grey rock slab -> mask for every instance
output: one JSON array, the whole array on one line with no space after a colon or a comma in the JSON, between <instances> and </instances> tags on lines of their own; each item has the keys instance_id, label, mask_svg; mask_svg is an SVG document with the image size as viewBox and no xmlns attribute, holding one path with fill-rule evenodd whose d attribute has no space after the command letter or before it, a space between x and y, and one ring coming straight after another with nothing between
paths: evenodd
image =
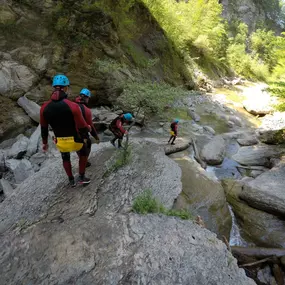
<instances>
[{"instance_id":1,"label":"grey rock slab","mask_svg":"<svg viewBox=\"0 0 285 285\"><path fill-rule=\"evenodd\" d=\"M201 118L200 117L196 112L190 109L187 110L187 115L191 117L195 122L199 122Z\"/></svg>"},{"instance_id":2,"label":"grey rock slab","mask_svg":"<svg viewBox=\"0 0 285 285\"><path fill-rule=\"evenodd\" d=\"M116 171L104 175L113 162L117 160L121 152L115 150L107 143L92 147L91 160L91 184L83 189L62 187L62 182L67 181L61 165L61 159L45 167L25 181L16 189L14 194L3 201L0 208L0 249L1 261L0 272L2 284L17 284L25 280L33 284L66 284L71 280L77 284L188 284L198 285L219 284L235 285L254 284L237 265L236 261L223 244L214 234L190 221L184 221L177 218L160 215L147 215L143 216L129 212L137 196L147 189L151 189L155 197L161 201L165 207L171 208L175 199L182 189L180 168L176 163L164 155L163 148L140 139L132 144L131 159L129 163ZM95 202L97 206L93 217L88 216L89 206ZM12 230L16 223L18 228Z\"/></svg>"},{"instance_id":3,"label":"grey rock slab","mask_svg":"<svg viewBox=\"0 0 285 285\"><path fill-rule=\"evenodd\" d=\"M277 158L281 156L281 155L285 153L285 149L281 147L277 146L271 146L263 144L258 144L260 145L250 146L245 146L240 148L237 153L232 158L239 163L243 165L254 165L267 166L271 158Z\"/></svg>"},{"instance_id":4,"label":"grey rock slab","mask_svg":"<svg viewBox=\"0 0 285 285\"><path fill-rule=\"evenodd\" d=\"M215 131L212 127L208 126L205 126L203 127L204 129L205 130L210 133L210 134L215 135Z\"/></svg>"},{"instance_id":5,"label":"grey rock slab","mask_svg":"<svg viewBox=\"0 0 285 285\"><path fill-rule=\"evenodd\" d=\"M246 201L250 205L255 208L271 213L285 217L285 194L284 187L285 167L284 163L260 175L255 179L244 186L243 190L240 195L240 198Z\"/></svg>"},{"instance_id":6,"label":"grey rock slab","mask_svg":"<svg viewBox=\"0 0 285 285\"><path fill-rule=\"evenodd\" d=\"M9 60L5 60L1 62L0 71L0 94L13 99L17 99L30 89L33 85L38 79L37 75L30 69L26 66L19 63L15 61Z\"/></svg>"},{"instance_id":7,"label":"grey rock slab","mask_svg":"<svg viewBox=\"0 0 285 285\"><path fill-rule=\"evenodd\" d=\"M237 116L229 116L229 120L233 122L236 126L241 127L242 127L243 123L242 125L242 120Z\"/></svg>"},{"instance_id":8,"label":"grey rock slab","mask_svg":"<svg viewBox=\"0 0 285 285\"><path fill-rule=\"evenodd\" d=\"M224 158L226 146L225 140L220 136L216 136L208 143L204 146L201 152L201 158L210 165L216 165L221 164Z\"/></svg>"},{"instance_id":9,"label":"grey rock slab","mask_svg":"<svg viewBox=\"0 0 285 285\"><path fill-rule=\"evenodd\" d=\"M237 142L242 146L249 146L258 144L258 141L256 137L247 137L245 138L241 138L237 139Z\"/></svg>"},{"instance_id":10,"label":"grey rock slab","mask_svg":"<svg viewBox=\"0 0 285 285\"><path fill-rule=\"evenodd\" d=\"M26 113L28 114L31 119L38 123L40 122L40 106L36 103L30 100L25 96L23 96L19 98L17 102L19 106L23 108Z\"/></svg>"},{"instance_id":11,"label":"grey rock slab","mask_svg":"<svg viewBox=\"0 0 285 285\"><path fill-rule=\"evenodd\" d=\"M31 136L29 140L26 155L29 157L36 153L38 149L39 142L41 134L41 129L40 124Z\"/></svg>"},{"instance_id":12,"label":"grey rock slab","mask_svg":"<svg viewBox=\"0 0 285 285\"><path fill-rule=\"evenodd\" d=\"M164 216L152 215L142 216L134 214L123 215L119 213L113 217L106 215L91 219L83 215L76 218L45 223L41 223L27 229L20 236L13 233L1 239L1 254L2 264L8 265L13 256L13 266L0 268L1 277L4 284L15 284L20 282L24 279L36 284L65 284L72 280L77 284L157 284L206 285L210 284L245 285L255 285L254 281L246 277L244 270L239 268L236 261L223 243L216 239L215 235L192 222ZM11 242L13 246L13 252L11 248Z\"/></svg>"},{"instance_id":13,"label":"grey rock slab","mask_svg":"<svg viewBox=\"0 0 285 285\"><path fill-rule=\"evenodd\" d=\"M3 193L4 191L5 196L10 197L8 196L12 195L14 190L13 189L13 188L9 182L9 181L3 178L1 179L0 180L0 189L2 189Z\"/></svg>"},{"instance_id":14,"label":"grey rock slab","mask_svg":"<svg viewBox=\"0 0 285 285\"><path fill-rule=\"evenodd\" d=\"M241 199L242 192L244 192L244 183L239 181L231 180L227 181L223 181L223 185L228 201L231 205L238 223L239 227L241 231L242 238L248 242L253 243L257 246L264 247L268 247L285 248L285 220L274 215L251 206L247 201Z\"/></svg>"},{"instance_id":15,"label":"grey rock slab","mask_svg":"<svg viewBox=\"0 0 285 285\"><path fill-rule=\"evenodd\" d=\"M47 159L47 155L44 153L40 152L35 154L30 158L30 162L34 165L39 165L43 164L43 162Z\"/></svg>"},{"instance_id":16,"label":"grey rock slab","mask_svg":"<svg viewBox=\"0 0 285 285\"><path fill-rule=\"evenodd\" d=\"M194 161L187 159L180 159L176 160L182 170L182 175L183 191L176 200L175 205L175 209L188 209L194 215L200 215L205 223L206 227L213 232L215 232L220 237L225 236L229 238L231 226L231 216L226 201L225 194L220 182L212 179L212 177Z\"/></svg>"},{"instance_id":17,"label":"grey rock slab","mask_svg":"<svg viewBox=\"0 0 285 285\"><path fill-rule=\"evenodd\" d=\"M29 140L27 137L23 136L22 136L13 144L11 149L8 152L7 157L12 158L21 159L25 154L27 150L29 142Z\"/></svg>"},{"instance_id":18,"label":"grey rock slab","mask_svg":"<svg viewBox=\"0 0 285 285\"><path fill-rule=\"evenodd\" d=\"M6 169L6 151L0 149L0 172L4 172Z\"/></svg>"},{"instance_id":19,"label":"grey rock slab","mask_svg":"<svg viewBox=\"0 0 285 285\"><path fill-rule=\"evenodd\" d=\"M11 159L7 160L7 167L13 174L17 185L21 183L34 173L32 166L29 160L25 159L19 160L14 159Z\"/></svg>"}]
</instances>

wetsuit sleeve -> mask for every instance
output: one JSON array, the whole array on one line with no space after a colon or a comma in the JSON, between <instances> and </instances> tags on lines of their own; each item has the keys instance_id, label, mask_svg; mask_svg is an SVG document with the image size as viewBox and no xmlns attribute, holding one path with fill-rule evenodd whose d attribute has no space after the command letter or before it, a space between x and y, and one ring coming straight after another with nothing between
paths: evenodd
<instances>
[{"instance_id":1,"label":"wetsuit sleeve","mask_svg":"<svg viewBox=\"0 0 285 285\"><path fill-rule=\"evenodd\" d=\"M99 139L98 134L94 126L92 119L92 114L89 108L88 108L84 106L85 109L86 119L87 124L91 127L91 131L90 132L93 137L97 140Z\"/></svg>"},{"instance_id":2,"label":"wetsuit sleeve","mask_svg":"<svg viewBox=\"0 0 285 285\"><path fill-rule=\"evenodd\" d=\"M88 125L83 117L80 107L78 106L79 105L68 100L64 101L68 104L73 114L74 119L77 131L83 136L87 135L89 131Z\"/></svg>"},{"instance_id":3,"label":"wetsuit sleeve","mask_svg":"<svg viewBox=\"0 0 285 285\"><path fill-rule=\"evenodd\" d=\"M116 123L116 127L124 134L126 133L126 131L123 127L123 125L121 119L118 119Z\"/></svg>"},{"instance_id":4,"label":"wetsuit sleeve","mask_svg":"<svg viewBox=\"0 0 285 285\"><path fill-rule=\"evenodd\" d=\"M177 137L178 134L178 125L176 123L174 126L174 132Z\"/></svg>"},{"instance_id":5,"label":"wetsuit sleeve","mask_svg":"<svg viewBox=\"0 0 285 285\"><path fill-rule=\"evenodd\" d=\"M44 110L47 104L45 102L44 106L43 104L40 110L40 118L41 132L42 142L43 144L47 144L48 140L48 123L46 119L44 117Z\"/></svg>"}]
</instances>

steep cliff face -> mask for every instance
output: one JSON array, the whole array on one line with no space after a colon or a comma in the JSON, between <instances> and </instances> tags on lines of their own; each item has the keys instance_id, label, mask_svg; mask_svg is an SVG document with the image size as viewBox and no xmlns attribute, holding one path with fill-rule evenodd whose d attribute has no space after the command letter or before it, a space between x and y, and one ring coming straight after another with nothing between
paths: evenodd
<instances>
[{"instance_id":1,"label":"steep cliff face","mask_svg":"<svg viewBox=\"0 0 285 285\"><path fill-rule=\"evenodd\" d=\"M125 82L136 80L164 81L176 85L185 85L193 88L193 82L190 74L185 67L182 59L174 49L172 44L146 8L137 2L123 1L117 5L116 0L100 1L58 1L44 0L36 1L14 0L7 0L0 2L0 97L17 111L15 100L24 95L38 103L42 103L49 97L51 90L51 78L57 73L65 73L70 79L72 86L72 94L76 96L81 88L86 87L96 94L93 98L91 105L101 104L110 105L115 103L117 98L123 92ZM11 127L4 122L13 121L11 112L0 118L0 134L4 136L10 132ZM22 116L21 109L18 113Z\"/></svg>"},{"instance_id":2,"label":"steep cliff face","mask_svg":"<svg viewBox=\"0 0 285 285\"><path fill-rule=\"evenodd\" d=\"M276 32L280 32L282 28L280 22L280 9L278 0L228 0L220 0L220 2L223 6L223 16L229 23L229 25L233 24L236 21L240 20L247 24L249 28L249 32L253 31L260 27L267 27L272 29L276 31Z\"/></svg>"}]
</instances>

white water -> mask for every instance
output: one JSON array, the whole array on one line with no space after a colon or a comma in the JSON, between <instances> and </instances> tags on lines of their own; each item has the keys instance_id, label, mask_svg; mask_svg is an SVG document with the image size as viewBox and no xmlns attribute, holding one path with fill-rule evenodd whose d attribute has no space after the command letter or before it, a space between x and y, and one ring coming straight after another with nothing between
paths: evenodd
<instances>
[{"instance_id":1,"label":"white water","mask_svg":"<svg viewBox=\"0 0 285 285\"><path fill-rule=\"evenodd\" d=\"M232 219L232 228L230 234L230 240L229 242L230 246L247 246L247 244L242 238L240 234L240 232L239 228L237 224L237 222L232 209L230 205L228 205L230 213L231 213Z\"/></svg>"}]
</instances>

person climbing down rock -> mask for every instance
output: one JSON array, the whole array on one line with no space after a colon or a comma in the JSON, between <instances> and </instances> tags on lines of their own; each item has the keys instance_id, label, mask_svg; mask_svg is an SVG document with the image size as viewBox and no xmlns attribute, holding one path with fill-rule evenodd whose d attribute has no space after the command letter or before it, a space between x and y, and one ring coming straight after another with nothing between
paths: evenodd
<instances>
[{"instance_id":1,"label":"person climbing down rock","mask_svg":"<svg viewBox=\"0 0 285 285\"><path fill-rule=\"evenodd\" d=\"M87 88L83 88L80 92L80 95L76 97L75 101L79 106L81 110L83 116L86 122L91 128L90 134L94 137L95 141L95 143L99 144L100 140L97 133L92 121L92 115L91 111L87 106L90 98L92 94L91 93ZM86 139L86 143L88 155L88 158L91 151L91 140L89 136L89 134L87 134L87 136L83 139ZM90 167L91 163L87 160L86 167Z\"/></svg>"},{"instance_id":2,"label":"person climbing down rock","mask_svg":"<svg viewBox=\"0 0 285 285\"><path fill-rule=\"evenodd\" d=\"M52 85L54 90L49 101L45 102L40 109L40 118L41 132L43 147L43 151L48 151L48 126L50 125L54 132L56 145L61 154L63 162L63 166L68 177L71 186L75 188L76 184L72 171L72 167L70 159L70 152L75 151L78 153L79 159L79 184L90 184L90 179L85 176L85 170L88 157L88 147L85 139L88 135L90 128L84 119L79 105L67 99L68 96L69 80L65 75L60 74L55 76L54 76Z\"/></svg>"},{"instance_id":3,"label":"person climbing down rock","mask_svg":"<svg viewBox=\"0 0 285 285\"><path fill-rule=\"evenodd\" d=\"M110 141L113 146L116 147L115 142L118 138L118 148L122 148L122 144L123 136L128 134L128 132L123 128L123 124L131 122L133 118L132 114L128 113L124 114L123 114L114 119L109 126L109 130L113 133L115 137Z\"/></svg>"},{"instance_id":4,"label":"person climbing down rock","mask_svg":"<svg viewBox=\"0 0 285 285\"><path fill-rule=\"evenodd\" d=\"M169 143L171 142L171 145L175 145L174 140L175 142L178 132L178 127L179 119L175 119L171 124L170 126L171 130L170 131L170 135L171 135L168 142ZM172 142L170 141L172 140Z\"/></svg>"}]
</instances>

